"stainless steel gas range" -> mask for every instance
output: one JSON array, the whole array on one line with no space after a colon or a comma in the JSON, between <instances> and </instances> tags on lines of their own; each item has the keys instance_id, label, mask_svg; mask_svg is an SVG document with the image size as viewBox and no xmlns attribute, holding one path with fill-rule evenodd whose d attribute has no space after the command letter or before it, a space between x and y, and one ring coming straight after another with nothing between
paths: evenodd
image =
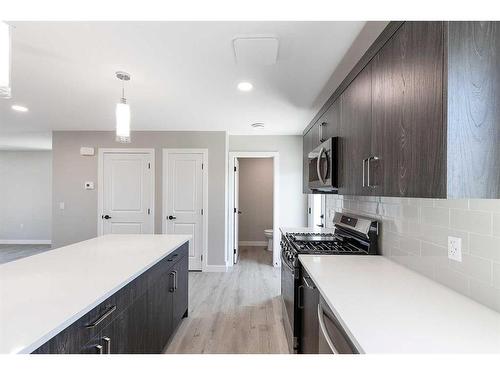
<instances>
[{"instance_id":1,"label":"stainless steel gas range","mask_svg":"<svg viewBox=\"0 0 500 375\"><path fill-rule=\"evenodd\" d=\"M378 251L378 222L372 219L350 214L336 213L333 220L334 228L330 233L325 232L319 233L311 232L283 234L281 240L281 293L284 311L284 325L290 351L294 353L300 352L300 310L298 302L300 297L299 283L301 275L300 265L298 258L299 254L338 255L376 255Z\"/></svg>"}]
</instances>

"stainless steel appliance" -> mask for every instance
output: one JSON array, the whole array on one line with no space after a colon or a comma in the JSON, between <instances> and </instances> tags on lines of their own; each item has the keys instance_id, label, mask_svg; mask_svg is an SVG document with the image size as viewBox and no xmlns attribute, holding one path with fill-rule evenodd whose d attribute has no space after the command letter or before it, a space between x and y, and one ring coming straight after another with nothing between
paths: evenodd
<instances>
[{"instance_id":1,"label":"stainless steel appliance","mask_svg":"<svg viewBox=\"0 0 500 375\"><path fill-rule=\"evenodd\" d=\"M334 229L330 232L321 232L287 233L282 235L281 242L281 258L282 262L281 273L281 293L284 311L284 325L290 351L294 353L301 352L301 344L299 339L301 330L300 317L301 312L300 301L301 268L298 259L298 254L339 255L376 255L378 250L378 222L372 219L351 214L337 213L334 216Z\"/></svg>"},{"instance_id":2,"label":"stainless steel appliance","mask_svg":"<svg viewBox=\"0 0 500 375\"><path fill-rule=\"evenodd\" d=\"M309 174L308 185L311 190L323 192L332 192L334 193L338 191L338 137L332 137L323 142L316 148L308 154L309 170Z\"/></svg>"},{"instance_id":3,"label":"stainless steel appliance","mask_svg":"<svg viewBox=\"0 0 500 375\"><path fill-rule=\"evenodd\" d=\"M319 354L355 354L360 353L338 321L324 299L320 295L320 300L317 309L319 325L318 350Z\"/></svg>"}]
</instances>

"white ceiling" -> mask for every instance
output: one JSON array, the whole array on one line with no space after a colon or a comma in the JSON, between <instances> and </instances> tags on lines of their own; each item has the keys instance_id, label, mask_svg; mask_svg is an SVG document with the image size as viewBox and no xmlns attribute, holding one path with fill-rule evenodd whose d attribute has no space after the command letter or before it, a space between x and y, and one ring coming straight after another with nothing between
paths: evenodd
<instances>
[{"instance_id":1,"label":"white ceiling","mask_svg":"<svg viewBox=\"0 0 500 375\"><path fill-rule=\"evenodd\" d=\"M7 138L9 134L38 134L53 130L114 130L114 107L120 96L121 86L114 74L118 69L131 73L132 80L126 85L126 94L132 110L132 130L225 130L234 134L257 133L250 127L251 123L262 122L266 123L265 134L300 134L327 97L319 97L334 70L366 22L335 22L11 22L15 27L13 35L13 99L0 101L0 134ZM232 41L236 37L251 35L273 36L279 39L278 59L276 65L236 65ZM255 89L247 94L236 90L237 83L244 80L252 82ZM29 113L14 112L10 107L14 103L29 106Z\"/></svg>"}]
</instances>

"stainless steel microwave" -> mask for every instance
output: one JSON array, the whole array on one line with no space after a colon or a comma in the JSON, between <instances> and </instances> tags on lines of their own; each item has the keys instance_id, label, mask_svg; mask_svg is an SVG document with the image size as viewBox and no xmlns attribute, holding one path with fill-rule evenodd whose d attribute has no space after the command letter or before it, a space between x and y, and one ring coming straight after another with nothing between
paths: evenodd
<instances>
[{"instance_id":1,"label":"stainless steel microwave","mask_svg":"<svg viewBox=\"0 0 500 375\"><path fill-rule=\"evenodd\" d=\"M309 171L308 188L314 191L337 193L338 191L338 137L332 137L323 142L316 148L308 154Z\"/></svg>"}]
</instances>

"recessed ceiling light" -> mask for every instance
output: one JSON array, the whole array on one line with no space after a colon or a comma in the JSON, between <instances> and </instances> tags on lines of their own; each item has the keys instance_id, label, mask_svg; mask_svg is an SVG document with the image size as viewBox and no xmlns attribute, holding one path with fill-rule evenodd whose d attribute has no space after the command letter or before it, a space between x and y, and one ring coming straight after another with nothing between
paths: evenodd
<instances>
[{"instance_id":1,"label":"recessed ceiling light","mask_svg":"<svg viewBox=\"0 0 500 375\"><path fill-rule=\"evenodd\" d=\"M249 82L240 82L239 84L238 82L237 88L241 91L247 92L252 90L253 89L253 85Z\"/></svg>"},{"instance_id":2,"label":"recessed ceiling light","mask_svg":"<svg viewBox=\"0 0 500 375\"><path fill-rule=\"evenodd\" d=\"M11 108L16 111L21 112L27 112L28 110L28 108L24 106L20 105L12 105L12 107Z\"/></svg>"},{"instance_id":3,"label":"recessed ceiling light","mask_svg":"<svg viewBox=\"0 0 500 375\"><path fill-rule=\"evenodd\" d=\"M256 122L258 123L254 123L250 125L255 129L263 129L264 127L264 123L260 122Z\"/></svg>"}]
</instances>

